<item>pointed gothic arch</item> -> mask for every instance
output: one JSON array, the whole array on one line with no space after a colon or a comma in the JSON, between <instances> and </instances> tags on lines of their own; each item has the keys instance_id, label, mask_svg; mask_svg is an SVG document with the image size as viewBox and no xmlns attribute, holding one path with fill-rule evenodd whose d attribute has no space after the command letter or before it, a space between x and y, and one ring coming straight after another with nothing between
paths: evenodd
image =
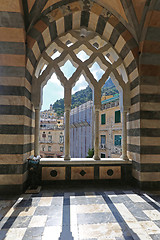
<instances>
[{"instance_id":1,"label":"pointed gothic arch","mask_svg":"<svg viewBox=\"0 0 160 240\"><path fill-rule=\"evenodd\" d=\"M99 143L99 113L101 102L101 89L108 77L110 76L120 92L120 99L121 111L126 113L130 106L130 99L129 80L122 60L117 52L111 44L98 34L85 28L82 28L78 30L72 30L62 35L53 42L49 44L47 48L42 53L35 69L32 85L32 101L37 112L39 110L42 102L41 101L42 89L53 73L54 71L64 88L64 94L66 114L69 118L71 102L71 92L73 85L75 85L81 74L83 74L88 82L92 87L94 91L95 119L95 154L94 159L99 159L98 149ZM69 119L66 119L65 136L65 159L70 159L69 148L70 148L69 139ZM77 68L73 74L72 74L68 80L61 69L61 67L69 60L72 65ZM96 62L100 68L103 69L104 73L97 82L90 70L90 68ZM83 61L79 60L78 53L83 50L88 57L87 60ZM57 57L53 57L56 52L60 51ZM126 153L122 155L127 159L127 155ZM37 153L38 146L35 149L36 155ZM35 145L39 144L36 140ZM34 139L38 139L36 135ZM126 122L124 126L126 129ZM125 153L127 148L125 147Z\"/></svg>"}]
</instances>

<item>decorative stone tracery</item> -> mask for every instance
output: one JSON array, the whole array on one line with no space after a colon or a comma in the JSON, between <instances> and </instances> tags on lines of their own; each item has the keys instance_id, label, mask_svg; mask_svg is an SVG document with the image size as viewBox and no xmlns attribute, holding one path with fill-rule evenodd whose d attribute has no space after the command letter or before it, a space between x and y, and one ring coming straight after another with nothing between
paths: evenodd
<instances>
[{"instance_id":1,"label":"decorative stone tracery","mask_svg":"<svg viewBox=\"0 0 160 240\"><path fill-rule=\"evenodd\" d=\"M120 94L120 103L121 111L128 111L130 104L129 84L127 74L122 60L119 56L116 50L112 47L110 43L101 37L96 33L83 28L79 30L72 30L56 39L55 41L50 44L40 57L38 63L33 80L32 89L32 101L36 110L42 103L42 89L54 72L64 88L64 99L66 119L65 134L65 160L70 160L69 124L71 101L71 91L81 75L83 75L93 91L93 100L95 108L95 139L94 146L95 152L94 159L99 161L99 112L101 104L101 89L110 75ZM73 70L68 77L63 70L63 67L68 60ZM95 63L101 71L102 74L97 78L91 69ZM122 156L127 156L127 150L124 146ZM126 140L126 137L124 137L123 144ZM124 134L126 134L126 129L124 129ZM34 139L38 139L36 135ZM38 149L37 145L34 149ZM83 58L81 57L83 52Z\"/></svg>"}]
</instances>

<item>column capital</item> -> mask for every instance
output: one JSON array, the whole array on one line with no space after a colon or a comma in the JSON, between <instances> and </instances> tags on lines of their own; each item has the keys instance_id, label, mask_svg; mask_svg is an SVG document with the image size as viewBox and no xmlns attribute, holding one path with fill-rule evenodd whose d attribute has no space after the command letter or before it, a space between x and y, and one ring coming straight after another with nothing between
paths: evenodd
<instances>
[{"instance_id":1,"label":"column capital","mask_svg":"<svg viewBox=\"0 0 160 240\"><path fill-rule=\"evenodd\" d=\"M39 106L34 106L35 111L36 110L39 110L40 112L41 107Z\"/></svg>"}]
</instances>

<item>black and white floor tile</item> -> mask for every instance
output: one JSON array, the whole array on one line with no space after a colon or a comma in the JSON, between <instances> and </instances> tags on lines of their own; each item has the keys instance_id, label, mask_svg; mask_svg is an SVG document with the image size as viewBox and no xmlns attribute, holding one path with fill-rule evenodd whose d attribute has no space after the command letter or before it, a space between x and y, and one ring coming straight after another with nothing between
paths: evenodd
<instances>
[{"instance_id":1,"label":"black and white floor tile","mask_svg":"<svg viewBox=\"0 0 160 240\"><path fill-rule=\"evenodd\" d=\"M0 225L0 240L6 239L7 240L65 240L103 240L107 239L114 240L140 240L160 240L160 195L151 195L143 192L139 193L135 191L113 191L77 192L79 191L71 192L55 192L50 189L44 189L38 194L24 194L20 196L14 204L8 211L1 220Z\"/></svg>"}]
</instances>

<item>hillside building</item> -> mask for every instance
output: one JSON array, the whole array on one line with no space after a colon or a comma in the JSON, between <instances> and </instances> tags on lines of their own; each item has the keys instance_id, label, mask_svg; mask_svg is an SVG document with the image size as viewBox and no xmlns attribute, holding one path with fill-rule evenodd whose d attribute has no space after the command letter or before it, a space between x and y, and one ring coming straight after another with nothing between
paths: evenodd
<instances>
[{"instance_id":1,"label":"hillside building","mask_svg":"<svg viewBox=\"0 0 160 240\"><path fill-rule=\"evenodd\" d=\"M39 139L40 145L40 154L42 158L58 158L63 156L64 154L64 130L60 129L56 128L58 129L49 129L43 130L45 129L40 129L40 141Z\"/></svg>"},{"instance_id":2,"label":"hillside building","mask_svg":"<svg viewBox=\"0 0 160 240\"><path fill-rule=\"evenodd\" d=\"M40 122L40 128L43 129L64 129L64 117L61 117L61 118L43 119L41 117Z\"/></svg>"},{"instance_id":3,"label":"hillside building","mask_svg":"<svg viewBox=\"0 0 160 240\"><path fill-rule=\"evenodd\" d=\"M39 136L40 150L40 154L42 158L55 158L62 157L64 153L64 130L63 119L45 119L40 121L40 131Z\"/></svg>"},{"instance_id":4,"label":"hillside building","mask_svg":"<svg viewBox=\"0 0 160 240\"><path fill-rule=\"evenodd\" d=\"M53 105L51 105L49 110L40 111L40 118L45 119L55 119L57 116L56 112L53 110L51 106Z\"/></svg>"}]
</instances>

